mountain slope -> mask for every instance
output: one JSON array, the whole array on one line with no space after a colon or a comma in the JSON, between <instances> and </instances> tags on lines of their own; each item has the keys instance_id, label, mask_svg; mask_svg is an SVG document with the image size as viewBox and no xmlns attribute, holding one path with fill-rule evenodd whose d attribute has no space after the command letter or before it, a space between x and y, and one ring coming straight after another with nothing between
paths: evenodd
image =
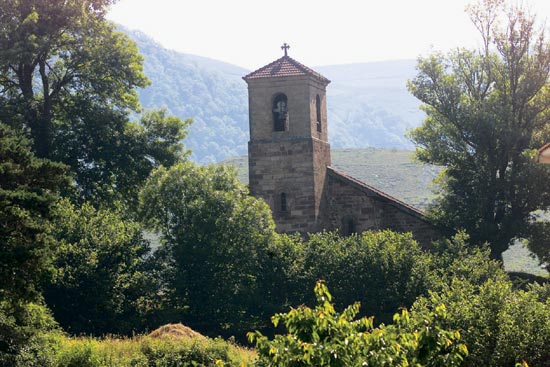
<instances>
[{"instance_id":1,"label":"mountain slope","mask_svg":"<svg viewBox=\"0 0 550 367\"><path fill-rule=\"evenodd\" d=\"M423 113L419 108L419 101L406 90L406 81L415 76L415 60L399 60L382 62L319 67L314 68L333 81L327 89L330 144L335 148L381 147L385 148L412 149L413 147L410 141L404 137L407 130L419 125L424 117Z\"/></svg>"},{"instance_id":2,"label":"mountain slope","mask_svg":"<svg viewBox=\"0 0 550 367\"><path fill-rule=\"evenodd\" d=\"M179 53L164 48L142 33L121 29L137 42L139 49L145 60L144 68L153 85L139 92L142 105L148 109L165 107L171 113L181 118L193 117L195 121L185 144L193 150L193 159L202 163L219 161L232 156L245 154L248 140L248 101L246 83L240 78L250 71L236 66L203 57ZM329 123L329 137L332 148L377 147L411 149L413 145L403 136L407 130L420 124L424 115L418 108L419 102L406 91L406 81L414 76L414 61L406 60L359 64L313 67L333 81L327 88Z\"/></svg>"},{"instance_id":3,"label":"mountain slope","mask_svg":"<svg viewBox=\"0 0 550 367\"><path fill-rule=\"evenodd\" d=\"M190 117L194 119L189 135L185 142L186 146L193 150L193 159L199 162L214 162L229 156L243 154L246 150L248 138L248 114L246 86L240 77L248 71L235 66L207 58L179 53L163 48L143 33L132 31L127 33L137 42L139 49L145 60L144 65L145 72L153 84L139 92L139 97L144 109L165 108L172 114L184 119Z\"/></svg>"}]
</instances>

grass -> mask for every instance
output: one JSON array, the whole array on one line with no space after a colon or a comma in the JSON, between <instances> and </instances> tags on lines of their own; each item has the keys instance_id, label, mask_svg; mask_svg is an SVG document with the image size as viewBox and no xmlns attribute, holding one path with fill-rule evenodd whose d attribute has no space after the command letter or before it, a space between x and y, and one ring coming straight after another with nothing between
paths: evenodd
<instances>
[{"instance_id":1,"label":"grass","mask_svg":"<svg viewBox=\"0 0 550 367\"><path fill-rule=\"evenodd\" d=\"M331 151L332 166L354 177L403 201L420 209L425 209L433 200L435 196L431 189L431 183L441 170L440 167L423 164L414 161L412 151L404 150L373 148L365 148L363 149L347 149ZM247 185L248 181L248 160L246 156L239 156L227 160L221 163L230 164L236 167L240 181Z\"/></svg>"},{"instance_id":2,"label":"grass","mask_svg":"<svg viewBox=\"0 0 550 367\"><path fill-rule=\"evenodd\" d=\"M513 245L505 252L503 254L503 258L506 271L512 273L525 273L547 278L549 275L548 271L540 266L538 261L522 243L518 242Z\"/></svg>"},{"instance_id":3,"label":"grass","mask_svg":"<svg viewBox=\"0 0 550 367\"><path fill-rule=\"evenodd\" d=\"M59 367L120 367L131 366L138 367L155 366L159 367L196 365L203 366L250 366L256 358L256 354L253 350L241 347L220 339L200 338L183 338L139 336L131 338L119 338L111 337L101 338L60 336L56 348L52 352L52 366Z\"/></svg>"}]
</instances>

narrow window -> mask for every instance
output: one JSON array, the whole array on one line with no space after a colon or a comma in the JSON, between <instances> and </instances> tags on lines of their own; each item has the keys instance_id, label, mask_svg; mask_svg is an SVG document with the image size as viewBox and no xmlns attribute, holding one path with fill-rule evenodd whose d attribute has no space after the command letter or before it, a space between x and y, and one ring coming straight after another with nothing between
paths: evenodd
<instances>
[{"instance_id":1,"label":"narrow window","mask_svg":"<svg viewBox=\"0 0 550 367\"><path fill-rule=\"evenodd\" d=\"M317 95L316 98L316 115L317 127L317 131L320 132L322 131L321 118L321 100L319 95Z\"/></svg>"},{"instance_id":2,"label":"narrow window","mask_svg":"<svg viewBox=\"0 0 550 367\"><path fill-rule=\"evenodd\" d=\"M345 217L343 221L343 233L345 236L349 236L357 232L356 223L355 219L351 217Z\"/></svg>"},{"instance_id":3,"label":"narrow window","mask_svg":"<svg viewBox=\"0 0 550 367\"><path fill-rule=\"evenodd\" d=\"M286 193L281 193L280 196L280 211L282 212L286 212L287 210L287 202Z\"/></svg>"},{"instance_id":4,"label":"narrow window","mask_svg":"<svg viewBox=\"0 0 550 367\"><path fill-rule=\"evenodd\" d=\"M273 101L273 113L274 127L274 131L288 131L288 114L287 97L283 93L276 95Z\"/></svg>"}]
</instances>

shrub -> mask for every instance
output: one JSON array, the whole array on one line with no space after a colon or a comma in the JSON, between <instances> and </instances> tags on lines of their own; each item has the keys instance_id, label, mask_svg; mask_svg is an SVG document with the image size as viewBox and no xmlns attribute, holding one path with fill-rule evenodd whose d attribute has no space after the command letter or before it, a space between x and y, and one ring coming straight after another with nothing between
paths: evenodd
<instances>
[{"instance_id":1,"label":"shrub","mask_svg":"<svg viewBox=\"0 0 550 367\"><path fill-rule=\"evenodd\" d=\"M8 302L0 301L0 366L19 367L46 367L52 365L52 353L56 347L56 324L47 308L42 305L37 303L15 302Z\"/></svg>"},{"instance_id":2,"label":"shrub","mask_svg":"<svg viewBox=\"0 0 550 367\"><path fill-rule=\"evenodd\" d=\"M57 271L53 281L46 285L44 296L56 319L65 330L74 334L86 333L91 334L122 333L127 335L136 330L140 331L144 329L144 314L147 310L144 305L155 291L154 282L147 268L149 243L143 238L140 225L133 221L126 219L120 210L96 209L89 203L85 203L80 207L73 205L67 200L62 200L57 207L57 223L52 232L58 242L54 262Z\"/></svg>"},{"instance_id":3,"label":"shrub","mask_svg":"<svg viewBox=\"0 0 550 367\"><path fill-rule=\"evenodd\" d=\"M432 309L441 303L447 305L447 317L443 324L445 328L461 331L462 341L467 345L470 353L464 361L464 366L513 366L525 360L532 366L550 366L550 304L549 300L550 286L533 284L524 290L516 290L510 280L497 261L491 260L489 249L467 248L464 243L464 239L459 236L445 243L440 255L434 258L437 264L431 282L431 290L427 296L420 297L413 306L413 312L427 316Z\"/></svg>"},{"instance_id":4,"label":"shrub","mask_svg":"<svg viewBox=\"0 0 550 367\"><path fill-rule=\"evenodd\" d=\"M410 233L403 234L387 230L383 231L370 231L344 238L335 233L312 234L309 242L304 244L305 249L304 270L308 281L300 288L313 287L318 279L324 279L338 301L336 304L338 309L359 300L364 310L363 315L368 314L374 315L376 319L385 322L391 322L393 313L400 307L410 307L418 295L426 292L431 270L431 256L422 250ZM310 302L314 299L307 299L293 304L299 304L304 301Z\"/></svg>"},{"instance_id":5,"label":"shrub","mask_svg":"<svg viewBox=\"0 0 550 367\"><path fill-rule=\"evenodd\" d=\"M373 328L373 318L354 319L359 309L358 303L349 306L341 313L337 313L330 302L332 297L323 283L319 282L314 289L318 305L313 309L305 306L301 306L285 314L274 315L272 319L275 326L281 321L289 333L285 335L277 335L272 341L258 332L249 334L250 341L255 342L259 355L258 366L428 366L459 366L468 350L460 341L460 333L440 327L446 316L445 307L441 305L437 307L425 317L418 318L404 310L394 316L395 325Z\"/></svg>"}]
</instances>

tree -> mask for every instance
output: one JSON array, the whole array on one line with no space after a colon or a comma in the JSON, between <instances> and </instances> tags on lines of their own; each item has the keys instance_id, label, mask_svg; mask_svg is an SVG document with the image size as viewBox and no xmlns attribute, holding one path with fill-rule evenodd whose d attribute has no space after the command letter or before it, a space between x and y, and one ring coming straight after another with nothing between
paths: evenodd
<instances>
[{"instance_id":1,"label":"tree","mask_svg":"<svg viewBox=\"0 0 550 367\"><path fill-rule=\"evenodd\" d=\"M61 138L55 142L55 146L64 146L57 159L70 165L76 178L76 191L64 193L77 202L103 203L109 205L116 202L124 204L133 211L138 207L138 192L153 169L162 165L168 167L185 158L188 153L181 142L187 135L187 128L192 120L182 121L178 118L167 115L166 110L148 111L141 117L140 122L129 122L126 115L121 115L116 111L105 111L93 117L89 115L86 122L76 122L59 130Z\"/></svg>"},{"instance_id":2,"label":"tree","mask_svg":"<svg viewBox=\"0 0 550 367\"><path fill-rule=\"evenodd\" d=\"M470 17L482 36L482 47L475 51L460 49L447 55L437 54L418 60L418 74L408 85L413 95L422 101L427 117L422 126L412 131L411 138L417 146L417 157L424 162L446 166L441 178L442 193L431 212L432 216L442 224L453 229L465 228L474 243L490 242L493 257L500 258L513 239L527 237L532 227L532 213L537 210L544 210L550 207L549 170L535 164L530 153L549 139L550 103L550 46L545 28L538 29L534 18L521 8L507 7L503 0L484 0L468 9Z\"/></svg>"},{"instance_id":3,"label":"tree","mask_svg":"<svg viewBox=\"0 0 550 367\"><path fill-rule=\"evenodd\" d=\"M38 282L51 271L54 241L48 232L53 213L53 207L58 198L57 194L63 185L69 184L65 167L47 160L36 158L30 150L30 142L5 125L0 123L0 224L0 279L0 300L12 300L15 304L20 301L37 301L39 293Z\"/></svg>"},{"instance_id":4,"label":"tree","mask_svg":"<svg viewBox=\"0 0 550 367\"><path fill-rule=\"evenodd\" d=\"M447 317L441 326L446 329L458 330L462 336L461 341L468 346L469 353L464 362L464 366L513 366L525 359L531 366L549 366L550 352L548 345L550 341L550 305L547 294L550 287L546 286L530 285L526 291L514 290L509 279L487 279L479 284L463 278L456 277L436 292L431 292L427 297L420 297L415 303L411 311L421 316L428 314L433 308L442 303L446 305ZM490 258L486 253L485 262Z\"/></svg>"},{"instance_id":5,"label":"tree","mask_svg":"<svg viewBox=\"0 0 550 367\"><path fill-rule=\"evenodd\" d=\"M157 112L143 117L150 125L129 123L129 113L140 111L136 88L144 87L149 83L143 72L143 60L133 42L105 19L107 8L115 0L78 0L74 1L2 0L0 4L0 107L0 119L21 130L27 131L33 143L33 150L38 156L67 164L73 173L79 199L95 201L106 199L136 200L137 190L136 183L141 184L153 168L161 164L172 164L175 157L180 157L183 151L180 141L185 135L185 123L173 118L166 117L164 112Z\"/></svg>"},{"instance_id":6,"label":"tree","mask_svg":"<svg viewBox=\"0 0 550 367\"><path fill-rule=\"evenodd\" d=\"M85 203L79 208L64 199L56 206L56 225L51 231L57 243L53 264L56 270L56 276L44 288L44 297L56 320L65 331L75 334L82 333L100 335L110 333L130 335L133 331L140 331L151 325L147 323L147 313L151 311L151 304L157 290L155 281L149 272L148 261L150 254L149 242L142 237L142 228L138 223L126 219L120 211L107 209L97 210L89 203Z\"/></svg>"},{"instance_id":7,"label":"tree","mask_svg":"<svg viewBox=\"0 0 550 367\"><path fill-rule=\"evenodd\" d=\"M169 169L162 167L155 170L140 195L142 215L149 228L160 233L162 245L159 254L163 255L164 269L162 276L166 283L165 294L172 308L184 310L180 316L186 324L200 331L228 335L250 329L262 318L263 291L260 279L265 278L264 272L273 271L265 265L269 263L271 247L276 246L274 225L269 208L264 202L248 195L246 188L239 183L233 170L223 166L199 166L189 162L182 162Z\"/></svg>"},{"instance_id":8,"label":"tree","mask_svg":"<svg viewBox=\"0 0 550 367\"><path fill-rule=\"evenodd\" d=\"M142 58L138 55L135 45L126 37L119 33L104 19L107 8L114 0L84 0L72 1L56 0L52 1L20 0L10 1L4 0L0 9L0 21L3 25L0 34L0 64L3 101L3 109L14 116L19 117L18 122L30 130L36 153L41 157L50 158L56 120L66 120L66 110L77 119L85 118L89 108L99 109L103 107L137 110L138 102L135 87L144 87L148 82L142 72Z\"/></svg>"},{"instance_id":9,"label":"tree","mask_svg":"<svg viewBox=\"0 0 550 367\"><path fill-rule=\"evenodd\" d=\"M320 279L325 280L337 300L336 306L341 308L356 301L361 301L363 313L375 316L377 322L390 322L395 311L401 307L410 307L417 297L426 292L431 272L432 257L420 248L410 233L404 234L387 231L370 231L347 237L341 237L335 233L311 234L308 242L302 245L304 248L303 273L308 280L299 287L302 295L304 288L311 287ZM292 302L294 306L304 302L304 300L299 299Z\"/></svg>"},{"instance_id":10,"label":"tree","mask_svg":"<svg viewBox=\"0 0 550 367\"><path fill-rule=\"evenodd\" d=\"M305 306L301 306L284 314L278 314L272 317L273 325L283 323L287 331L287 335L276 335L272 341L260 333L249 333L249 339L255 343L259 356L258 365L263 366L378 366L459 366L468 352L466 346L460 342L460 334L442 326L446 318L445 306L440 305L428 314L418 318L404 310L399 314L394 315L394 325L373 327L373 318L365 317L355 320L359 307L359 302L349 306L340 313L336 312L334 307L331 303L332 297L325 285L319 281L315 287L315 295L318 303L314 309Z\"/></svg>"},{"instance_id":11,"label":"tree","mask_svg":"<svg viewBox=\"0 0 550 367\"><path fill-rule=\"evenodd\" d=\"M43 279L50 277L53 272L52 262L54 249L54 239L48 234L58 191L68 183L65 166L35 157L30 148L30 142L8 126L0 123L0 283L0 366L15 366L15 360L25 354L32 354L40 343L35 337L41 330L53 326L54 322L41 305L40 284Z\"/></svg>"}]
</instances>

